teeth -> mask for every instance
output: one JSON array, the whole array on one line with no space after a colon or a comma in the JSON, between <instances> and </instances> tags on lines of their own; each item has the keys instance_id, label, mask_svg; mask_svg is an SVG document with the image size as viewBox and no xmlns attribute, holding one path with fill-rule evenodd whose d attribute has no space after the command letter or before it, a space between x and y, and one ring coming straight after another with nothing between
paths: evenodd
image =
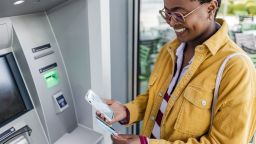
<instances>
[{"instance_id":1,"label":"teeth","mask_svg":"<svg viewBox=\"0 0 256 144\"><path fill-rule=\"evenodd\" d=\"M174 28L175 32L180 32L178 33L185 31L185 28L180 28L182 29L175 29Z\"/></svg>"}]
</instances>

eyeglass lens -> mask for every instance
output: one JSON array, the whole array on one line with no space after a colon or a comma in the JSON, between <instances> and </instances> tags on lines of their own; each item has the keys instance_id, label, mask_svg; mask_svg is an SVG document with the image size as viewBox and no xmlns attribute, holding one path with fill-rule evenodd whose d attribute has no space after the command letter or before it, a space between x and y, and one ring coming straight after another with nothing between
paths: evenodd
<instances>
[{"instance_id":1,"label":"eyeglass lens","mask_svg":"<svg viewBox=\"0 0 256 144\"><path fill-rule=\"evenodd\" d=\"M170 21L169 22L173 20L175 22L183 23L184 21L184 17L181 13L175 12L171 14L166 13L165 11L162 11L160 12L163 17L166 21Z\"/></svg>"}]
</instances>

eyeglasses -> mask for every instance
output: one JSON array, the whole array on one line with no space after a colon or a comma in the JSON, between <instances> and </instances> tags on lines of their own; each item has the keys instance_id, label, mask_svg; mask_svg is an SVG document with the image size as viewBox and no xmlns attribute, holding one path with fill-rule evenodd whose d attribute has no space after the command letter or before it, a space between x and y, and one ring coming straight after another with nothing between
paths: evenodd
<instances>
[{"instance_id":1,"label":"eyeglasses","mask_svg":"<svg viewBox=\"0 0 256 144\"><path fill-rule=\"evenodd\" d=\"M174 12L170 13L166 12L166 9L164 8L161 10L159 10L160 15L165 19L167 23L173 26L174 25L173 22L178 23L185 23L185 18L187 17L198 10L202 5L201 5L197 7L193 10L188 13L189 14L183 15L182 13L178 12Z\"/></svg>"}]
</instances>

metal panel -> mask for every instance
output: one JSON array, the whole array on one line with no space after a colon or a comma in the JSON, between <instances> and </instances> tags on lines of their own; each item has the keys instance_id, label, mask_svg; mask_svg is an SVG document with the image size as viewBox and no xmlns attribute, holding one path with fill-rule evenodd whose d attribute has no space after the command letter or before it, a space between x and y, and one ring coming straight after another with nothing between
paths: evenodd
<instances>
[{"instance_id":1,"label":"metal panel","mask_svg":"<svg viewBox=\"0 0 256 144\"><path fill-rule=\"evenodd\" d=\"M6 48L10 48L11 44L12 36L12 27L11 22L9 18L3 18L1 19L0 20L0 34L1 32L0 38L1 42L0 40L0 49Z\"/></svg>"},{"instance_id":2,"label":"metal panel","mask_svg":"<svg viewBox=\"0 0 256 144\"><path fill-rule=\"evenodd\" d=\"M77 122L72 97L72 95L65 71L64 70L65 68L61 58L57 43L52 32L49 24L45 14L43 13L39 13L37 14L20 16L11 18L13 25L14 29L16 33L22 49L26 58L35 86L39 99L39 106L42 110L42 113L39 113L40 117L43 122L48 137L51 143L55 142L59 138L66 133L71 131L77 126ZM52 88L47 88L46 83L42 75L39 71L39 69L55 62L58 64L57 71L58 69L60 79L60 83ZM61 90L69 105L69 108L62 112L63 113L56 114L55 107L52 96ZM56 52L51 55L46 56L36 60L34 58L34 54L31 49L45 44L51 43L52 49ZM49 48L45 51L50 50Z\"/></svg>"},{"instance_id":3,"label":"metal panel","mask_svg":"<svg viewBox=\"0 0 256 144\"><path fill-rule=\"evenodd\" d=\"M38 117L35 110L32 110L27 113L23 115L15 120L9 123L0 129L0 133L2 133L12 127L14 127L16 130L26 125L28 125L32 130L32 135L30 136L28 136L28 138L31 144L49 144L47 140L46 136L43 130Z\"/></svg>"},{"instance_id":4,"label":"metal panel","mask_svg":"<svg viewBox=\"0 0 256 144\"><path fill-rule=\"evenodd\" d=\"M68 77L70 81L72 90L74 96L75 102L75 107L77 111L78 121L79 123L88 127L92 128L92 109L90 105L85 101L84 97L87 90L91 88L90 58L89 51L89 44L88 23L87 4L86 0L77 0L72 2L61 5L47 12L47 14L57 39L60 46L60 50L63 57L64 62L67 69Z\"/></svg>"}]
</instances>

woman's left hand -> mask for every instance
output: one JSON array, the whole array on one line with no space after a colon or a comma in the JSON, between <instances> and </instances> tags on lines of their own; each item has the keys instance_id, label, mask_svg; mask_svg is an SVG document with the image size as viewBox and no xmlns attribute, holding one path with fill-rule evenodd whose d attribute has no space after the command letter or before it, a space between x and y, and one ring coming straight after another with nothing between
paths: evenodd
<instances>
[{"instance_id":1,"label":"woman's left hand","mask_svg":"<svg viewBox=\"0 0 256 144\"><path fill-rule=\"evenodd\" d=\"M140 140L139 136L135 135L120 134L117 136L111 136L111 138L113 142L113 144L140 144Z\"/></svg>"}]
</instances>

